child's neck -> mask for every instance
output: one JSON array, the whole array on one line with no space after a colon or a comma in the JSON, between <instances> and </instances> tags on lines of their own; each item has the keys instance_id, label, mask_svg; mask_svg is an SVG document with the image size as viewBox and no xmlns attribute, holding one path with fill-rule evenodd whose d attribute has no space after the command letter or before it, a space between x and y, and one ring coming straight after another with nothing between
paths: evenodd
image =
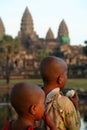
<instances>
[{"instance_id":1,"label":"child's neck","mask_svg":"<svg viewBox=\"0 0 87 130\"><path fill-rule=\"evenodd\" d=\"M27 117L19 117L18 119L21 123L25 125L30 125L28 126L33 125L34 125L34 120L26 118Z\"/></svg>"},{"instance_id":2,"label":"child's neck","mask_svg":"<svg viewBox=\"0 0 87 130\"><path fill-rule=\"evenodd\" d=\"M33 121L23 117L18 117L18 119L13 122L12 125L12 129L15 130L15 129L18 130L20 129L23 130L28 127L31 126L35 125L34 124L34 122Z\"/></svg>"},{"instance_id":3,"label":"child's neck","mask_svg":"<svg viewBox=\"0 0 87 130\"><path fill-rule=\"evenodd\" d=\"M44 85L44 91L46 95L51 91L56 88L58 88L58 84L51 84L47 85Z\"/></svg>"}]
</instances>

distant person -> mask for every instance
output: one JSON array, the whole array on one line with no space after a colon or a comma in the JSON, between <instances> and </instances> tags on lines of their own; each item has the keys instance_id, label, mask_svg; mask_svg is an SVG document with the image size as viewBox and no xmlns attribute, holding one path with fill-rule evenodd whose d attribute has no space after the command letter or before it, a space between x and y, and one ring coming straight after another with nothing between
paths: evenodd
<instances>
[{"instance_id":1,"label":"distant person","mask_svg":"<svg viewBox=\"0 0 87 130\"><path fill-rule=\"evenodd\" d=\"M47 114L48 112L53 119L57 128L57 130L80 130L80 115L78 107L78 96L75 90L74 97L68 97L61 94L61 90L65 87L67 79L67 65L63 59L53 56L49 56L42 59L40 66L40 72L43 80L44 86L43 88L46 95L46 102L45 100L47 112ZM48 127L47 130L49 129Z\"/></svg>"},{"instance_id":2,"label":"distant person","mask_svg":"<svg viewBox=\"0 0 87 130\"><path fill-rule=\"evenodd\" d=\"M50 130L56 130L56 128L53 122L49 116L45 111L44 102L45 98L45 94L43 90L39 87L38 86L27 83L17 83L13 88L11 94L10 100L13 107L17 113L18 114L18 118L16 120L10 121L7 122L4 127L4 130L42 130L43 128L38 127L34 126L34 122L37 121L41 120L43 118L47 125L49 126Z\"/></svg>"}]
</instances>

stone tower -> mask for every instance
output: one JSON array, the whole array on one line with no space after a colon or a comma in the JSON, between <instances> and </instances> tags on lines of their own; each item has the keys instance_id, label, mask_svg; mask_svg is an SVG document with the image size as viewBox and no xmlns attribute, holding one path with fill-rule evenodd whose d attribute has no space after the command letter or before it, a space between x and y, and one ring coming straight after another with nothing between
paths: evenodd
<instances>
[{"instance_id":1,"label":"stone tower","mask_svg":"<svg viewBox=\"0 0 87 130\"><path fill-rule=\"evenodd\" d=\"M1 38L4 34L5 36L5 30L1 17L0 20L0 36Z\"/></svg>"},{"instance_id":2,"label":"stone tower","mask_svg":"<svg viewBox=\"0 0 87 130\"><path fill-rule=\"evenodd\" d=\"M47 40L51 40L54 39L54 35L50 27L46 35L46 37Z\"/></svg>"},{"instance_id":3,"label":"stone tower","mask_svg":"<svg viewBox=\"0 0 87 130\"><path fill-rule=\"evenodd\" d=\"M59 26L58 34L57 38L59 43L70 43L69 35L67 26L64 20L62 20Z\"/></svg>"},{"instance_id":4,"label":"stone tower","mask_svg":"<svg viewBox=\"0 0 87 130\"><path fill-rule=\"evenodd\" d=\"M30 45L28 44L32 44L29 42L33 41L37 41L38 37L34 31L33 22L32 17L27 7L26 8L23 15L21 22L21 37L23 45L27 47ZM27 44L27 45L26 46L26 44Z\"/></svg>"}]
</instances>

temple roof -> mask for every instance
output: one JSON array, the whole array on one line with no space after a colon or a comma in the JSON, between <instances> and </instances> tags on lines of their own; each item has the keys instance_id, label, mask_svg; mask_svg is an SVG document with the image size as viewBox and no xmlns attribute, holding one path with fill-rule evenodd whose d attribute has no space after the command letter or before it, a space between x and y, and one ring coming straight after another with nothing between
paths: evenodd
<instances>
[{"instance_id":1,"label":"temple roof","mask_svg":"<svg viewBox=\"0 0 87 130\"><path fill-rule=\"evenodd\" d=\"M57 38L60 43L70 43L69 33L68 32L68 28L64 20L65 19L63 19L60 24L59 26Z\"/></svg>"},{"instance_id":2,"label":"temple roof","mask_svg":"<svg viewBox=\"0 0 87 130\"><path fill-rule=\"evenodd\" d=\"M59 36L68 36L68 29L66 24L64 20L65 19L63 19L60 24L59 26L58 35Z\"/></svg>"},{"instance_id":3,"label":"temple roof","mask_svg":"<svg viewBox=\"0 0 87 130\"><path fill-rule=\"evenodd\" d=\"M23 15L21 25L21 31L23 31L27 34L31 34L33 31L33 22L32 17L28 9L28 7L26 7L26 8Z\"/></svg>"},{"instance_id":4,"label":"temple roof","mask_svg":"<svg viewBox=\"0 0 87 130\"><path fill-rule=\"evenodd\" d=\"M21 40L23 45L27 48L30 46L30 41L37 41L38 40L38 36L34 30L33 26L33 22L32 17L29 11L28 7L27 6L23 14L21 24L21 32L20 30L21 34L20 32L21 36L20 36L22 40Z\"/></svg>"},{"instance_id":5,"label":"temple roof","mask_svg":"<svg viewBox=\"0 0 87 130\"><path fill-rule=\"evenodd\" d=\"M50 27L46 35L46 39L54 39L54 35Z\"/></svg>"}]
</instances>

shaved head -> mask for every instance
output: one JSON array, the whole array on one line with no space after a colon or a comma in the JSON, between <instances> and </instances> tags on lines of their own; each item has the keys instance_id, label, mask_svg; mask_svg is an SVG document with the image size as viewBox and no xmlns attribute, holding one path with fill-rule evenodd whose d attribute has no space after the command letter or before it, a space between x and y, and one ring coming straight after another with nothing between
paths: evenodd
<instances>
[{"instance_id":1,"label":"shaved head","mask_svg":"<svg viewBox=\"0 0 87 130\"><path fill-rule=\"evenodd\" d=\"M13 106L18 114L21 115L25 113L27 113L28 110L31 105L36 104L37 104L40 98L41 94L44 94L43 90L39 87L35 85L27 83L18 83L15 85L14 86L12 90L10 99L11 101L12 106Z\"/></svg>"},{"instance_id":2,"label":"shaved head","mask_svg":"<svg viewBox=\"0 0 87 130\"><path fill-rule=\"evenodd\" d=\"M47 56L49 57L45 57L41 62L40 67L40 72L42 77L44 81L48 82L51 81L55 79L66 70L67 70L67 66L66 62L62 59L54 56Z\"/></svg>"}]
</instances>

